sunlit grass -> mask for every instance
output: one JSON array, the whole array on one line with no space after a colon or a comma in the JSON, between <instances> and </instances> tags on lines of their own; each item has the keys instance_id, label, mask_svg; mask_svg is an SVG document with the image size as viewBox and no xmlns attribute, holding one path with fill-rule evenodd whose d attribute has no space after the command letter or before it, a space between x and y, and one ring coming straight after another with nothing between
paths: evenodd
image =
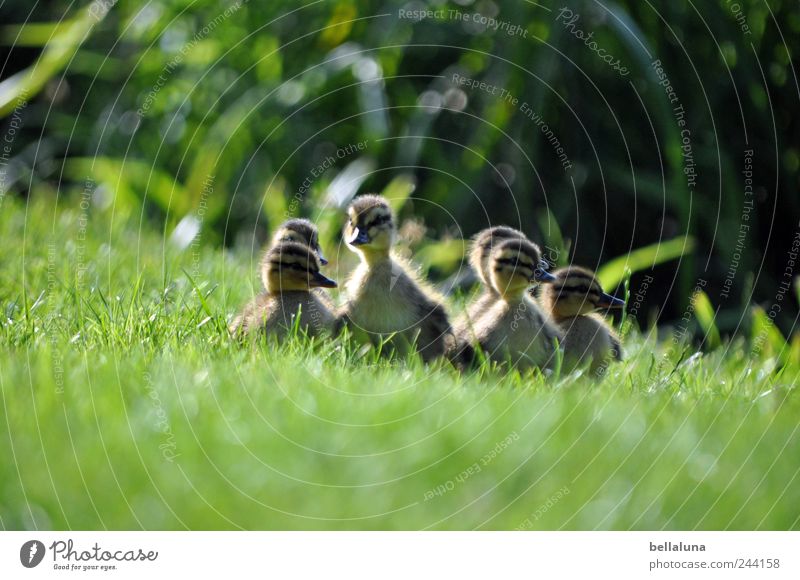
<instances>
[{"instance_id":1,"label":"sunlit grass","mask_svg":"<svg viewBox=\"0 0 800 580\"><path fill-rule=\"evenodd\" d=\"M208 247L178 252L153 232L132 227L137 221L120 216L113 229L102 215L83 223L79 211L56 212L39 204L26 209L6 199L0 237L6 245L21 248L0 262L0 453L5 457L0 474L0 517L3 528L375 528L495 529L799 528L800 509L797 368L766 347L753 356L750 343L738 337L703 355L668 333L630 331L625 342L627 361L609 366L603 376L575 374L561 377L509 373L486 364L463 376L443 362L425 367L418 359L386 359L345 340L230 341L225 330L226 318L252 294L256 282L248 256Z\"/></svg>"}]
</instances>

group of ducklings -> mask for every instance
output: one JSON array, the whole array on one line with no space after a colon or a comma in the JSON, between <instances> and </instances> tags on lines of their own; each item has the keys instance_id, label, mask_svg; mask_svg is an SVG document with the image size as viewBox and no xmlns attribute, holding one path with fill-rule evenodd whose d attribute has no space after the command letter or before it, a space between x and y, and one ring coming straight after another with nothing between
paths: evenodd
<instances>
[{"instance_id":1,"label":"group of ducklings","mask_svg":"<svg viewBox=\"0 0 800 580\"><path fill-rule=\"evenodd\" d=\"M346 299L339 309L321 288L335 288L338 284L321 273L321 267L327 264L320 248L317 229L309 220L293 219L284 223L275 233L260 265L264 291L247 305L232 322L229 330L236 335L262 331L280 336L295 327L313 336L325 332L337 334L345 327L359 340L386 343L403 352L416 351L427 361L446 356L461 369L473 362L478 351L493 361L508 362L521 370L552 368L559 357L570 369L587 362L595 369L623 357L618 336L596 311L623 307L625 302L604 292L592 271L575 265L548 272L539 247L518 230L503 225L485 229L475 236L468 258L484 290L451 325L443 297L421 279L415 270L392 252L396 236L395 218L387 200L374 194L356 197L347 209L344 242L361 260L346 282ZM534 287L540 284L538 295L534 295Z\"/></svg>"}]
</instances>

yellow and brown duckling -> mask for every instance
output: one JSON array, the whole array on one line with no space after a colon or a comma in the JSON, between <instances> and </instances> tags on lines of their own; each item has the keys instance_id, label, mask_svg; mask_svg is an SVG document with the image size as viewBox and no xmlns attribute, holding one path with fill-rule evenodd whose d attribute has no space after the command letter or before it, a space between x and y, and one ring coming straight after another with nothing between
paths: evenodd
<instances>
[{"instance_id":1,"label":"yellow and brown duckling","mask_svg":"<svg viewBox=\"0 0 800 580\"><path fill-rule=\"evenodd\" d=\"M528 239L521 231L507 226L495 226L480 231L473 239L469 255L469 262L482 286L482 290L478 297L471 301L463 314L456 323L457 332L461 333L475 322L497 299L498 295L491 284L490 259L492 249L507 239Z\"/></svg>"},{"instance_id":2,"label":"yellow and brown duckling","mask_svg":"<svg viewBox=\"0 0 800 580\"><path fill-rule=\"evenodd\" d=\"M602 316L595 312L599 310L623 308L625 304L623 300L605 293L592 271L582 267L572 266L553 271L554 282L543 287L539 300L543 306L564 332L562 343L565 353L565 360L569 368L590 361L592 370L602 367L610 360L622 360L622 351L619 338Z\"/></svg>"},{"instance_id":3,"label":"yellow and brown duckling","mask_svg":"<svg viewBox=\"0 0 800 580\"><path fill-rule=\"evenodd\" d=\"M288 241L300 243L311 248L319 259L321 266L328 265L328 261L324 256L319 241L319 235L317 226L312 222L303 218L292 218L281 224L272 236L271 245L274 246L282 242ZM329 294L323 290L318 288L313 290L317 297L324 301L330 310L335 310L335 303Z\"/></svg>"},{"instance_id":4,"label":"yellow and brown duckling","mask_svg":"<svg viewBox=\"0 0 800 580\"><path fill-rule=\"evenodd\" d=\"M320 273L320 261L316 253L309 246L296 242L280 242L265 253L261 263L261 275L265 290L247 305L230 325L231 332L239 335L261 330L269 334L284 335L297 324L299 329L313 336L332 329L335 317L328 304L311 290L318 288L335 288L338 284Z\"/></svg>"},{"instance_id":5,"label":"yellow and brown duckling","mask_svg":"<svg viewBox=\"0 0 800 580\"><path fill-rule=\"evenodd\" d=\"M329 264L325 258L320 247L318 229L314 223L306 219L300 218L293 218L282 223L272 236L272 246L276 245L280 243L289 241L303 244L311 248L316 254L322 266Z\"/></svg>"},{"instance_id":6,"label":"yellow and brown duckling","mask_svg":"<svg viewBox=\"0 0 800 580\"><path fill-rule=\"evenodd\" d=\"M557 342L562 339L562 333L547 314L543 312L529 294L529 287L537 282L551 281L553 277L542 268L541 255L538 246L526 239L512 238L499 243L491 250L486 271L491 288L496 297L484 314L476 319L470 329L465 329L459 337L459 343L469 342L478 343L489 358L500 362L508 360L520 370L536 367L543 368L553 365Z\"/></svg>"},{"instance_id":7,"label":"yellow and brown duckling","mask_svg":"<svg viewBox=\"0 0 800 580\"><path fill-rule=\"evenodd\" d=\"M364 195L356 198L347 209L347 221L344 231L344 239L350 249L359 255L361 261L346 283L347 298L340 317L340 325L347 325L355 335L367 335L370 341L377 342L393 334L392 346L403 353L413 344L424 360L428 361L445 354L455 344L452 329L441 297L423 283L410 267L392 254L396 233L394 215L387 201L382 196Z\"/></svg>"}]
</instances>

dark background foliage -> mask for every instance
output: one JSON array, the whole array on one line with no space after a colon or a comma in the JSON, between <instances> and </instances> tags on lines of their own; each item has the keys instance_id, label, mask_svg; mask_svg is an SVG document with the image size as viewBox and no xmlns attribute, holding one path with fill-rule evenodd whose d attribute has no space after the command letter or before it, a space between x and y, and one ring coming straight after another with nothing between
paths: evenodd
<instances>
[{"instance_id":1,"label":"dark background foliage","mask_svg":"<svg viewBox=\"0 0 800 580\"><path fill-rule=\"evenodd\" d=\"M76 205L87 188L92 191L92 211L109 211L158 224L169 237L189 216L203 231L203 243L254 247L287 212L319 220L328 239L335 241L341 219L336 206L355 191L384 191L412 196L401 214L424 219L428 258L452 246L437 240L467 237L491 223L509 223L563 253L558 259L595 267L634 248L688 234L697 241L694 252L632 277L632 291L646 274L657 281L646 297L646 309L666 320L681 319L698 279L707 280L706 291L719 312L717 323L724 332L733 332L750 303L773 303L798 229L798 80L791 60L800 47L800 11L794 1L624 2L569 1L562 4L485 0L442 3L378 1L251 1L238 5L208 0L96 1L92 4L7 2L3 4L2 132L12 145L4 163L3 195L52 197L64 205ZM697 185L688 187L681 130L652 63L660 61L686 114ZM621 76L573 33L580 29L629 70ZM754 206L746 220L743 167L748 149L752 149ZM519 102L453 83L454 73L501 88ZM547 133L519 107L525 101L551 130L571 164L565 170ZM457 259L431 259L432 275L442 278L456 270ZM400 15L400 10L442 10L444 15L417 21ZM472 18L475 13L521 28L490 30ZM779 319L784 332L792 328L798 310L787 302ZM580 16L570 29L558 15L563 6ZM364 141L364 149L337 157L337 150ZM729 298L722 293L728 272L734 272ZM317 176L316 168L330 156L335 160Z\"/></svg>"}]
</instances>

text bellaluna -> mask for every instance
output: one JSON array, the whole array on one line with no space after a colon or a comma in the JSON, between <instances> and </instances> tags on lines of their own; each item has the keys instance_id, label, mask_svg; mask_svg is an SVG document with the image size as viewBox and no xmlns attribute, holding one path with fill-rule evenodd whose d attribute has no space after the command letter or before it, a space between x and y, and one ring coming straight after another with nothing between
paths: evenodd
<instances>
[{"instance_id":1,"label":"text bellaluna","mask_svg":"<svg viewBox=\"0 0 800 580\"><path fill-rule=\"evenodd\" d=\"M706 551L705 545L701 544L685 544L681 542L676 543L666 542L660 544L656 544L650 541L650 551L682 552L691 551Z\"/></svg>"}]
</instances>

